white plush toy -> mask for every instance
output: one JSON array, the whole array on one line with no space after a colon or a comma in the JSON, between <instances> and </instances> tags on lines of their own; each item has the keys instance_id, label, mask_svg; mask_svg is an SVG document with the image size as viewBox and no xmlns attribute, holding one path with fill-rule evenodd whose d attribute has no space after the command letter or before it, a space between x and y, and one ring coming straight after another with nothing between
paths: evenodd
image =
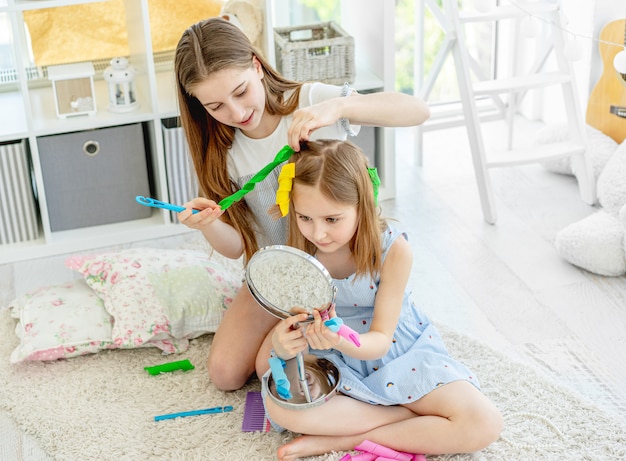
<instances>
[{"instance_id":1,"label":"white plush toy","mask_svg":"<svg viewBox=\"0 0 626 461\"><path fill-rule=\"evenodd\" d=\"M228 0L223 6L220 12L220 16L238 26L246 35L251 42L258 48L262 50L262 33L264 26L263 13L260 0Z\"/></svg>"},{"instance_id":2,"label":"white plush toy","mask_svg":"<svg viewBox=\"0 0 626 461\"><path fill-rule=\"evenodd\" d=\"M614 140L595 129L587 126L589 146L588 153L597 178L597 191L599 210L587 217L564 228L557 234L555 242L556 248L560 255L570 263L594 273L607 276L621 276L626 275L626 141L618 145ZM566 174L572 174L571 168L566 163L545 164L548 170Z\"/></svg>"}]
</instances>

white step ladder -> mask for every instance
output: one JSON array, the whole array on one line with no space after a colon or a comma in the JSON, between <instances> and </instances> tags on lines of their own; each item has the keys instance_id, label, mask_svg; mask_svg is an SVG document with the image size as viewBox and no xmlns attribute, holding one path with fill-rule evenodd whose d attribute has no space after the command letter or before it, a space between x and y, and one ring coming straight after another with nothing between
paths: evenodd
<instances>
[{"instance_id":1,"label":"white step ladder","mask_svg":"<svg viewBox=\"0 0 626 461\"><path fill-rule=\"evenodd\" d=\"M417 131L418 157L421 163L422 136L424 131L464 124L467 130L484 219L492 225L498 220L488 169L534 163L569 156L578 181L580 196L586 203L593 204L596 200L594 175L586 154L586 138L582 112L574 84L571 66L564 52L564 41L558 0L544 0L531 2L522 0L502 0L487 12L471 12L459 11L458 0L442 0L442 7L438 7L436 0L416 0L417 21L423 21L424 7L429 9L445 33L444 41L426 79L422 81L420 65L416 66L416 94L427 101L447 55L451 53L455 64L464 117L430 121ZM514 73L508 78L487 79L478 68L477 62L468 50L465 33L465 25L471 23L513 20L517 31L515 37L519 37L519 25L525 18L542 19L545 24L550 24L551 33L530 69L523 73L513 65ZM561 86L568 127L568 141L527 148L513 148L513 119L522 100L529 90L552 86ZM495 109L495 118L505 119L508 129L508 146L499 152L486 152L480 122L494 120L494 111L486 112L478 110L477 101L486 97L490 98ZM556 63L556 71L545 71L545 64L552 53Z\"/></svg>"}]
</instances>

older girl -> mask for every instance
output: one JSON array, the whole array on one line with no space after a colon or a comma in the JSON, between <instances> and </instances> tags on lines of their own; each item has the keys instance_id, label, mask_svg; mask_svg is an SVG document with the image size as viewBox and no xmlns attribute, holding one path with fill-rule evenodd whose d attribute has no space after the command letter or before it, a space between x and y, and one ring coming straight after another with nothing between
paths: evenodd
<instances>
[{"instance_id":1,"label":"older girl","mask_svg":"<svg viewBox=\"0 0 626 461\"><path fill-rule=\"evenodd\" d=\"M236 191L259 170L272 160L275 154L287 144L298 150L300 141L318 138L345 139L350 132L358 130L358 125L405 126L420 124L428 118L430 112L424 102L417 98L399 93L389 92L360 95L346 85L335 86L318 83L299 83L285 79L273 69L240 29L222 18L212 18L193 25L183 33L175 52L175 71L181 119L200 186L200 196L185 204L187 210L178 214L179 221L192 228L200 230L214 249L229 258L250 257L260 246L285 243L286 235L283 221L274 221L266 215L276 188L276 175L271 175L243 200L224 211L216 203ZM223 391L241 388L256 368L261 375L267 368L267 361L256 358L261 344L277 321L257 305L244 285L225 314L211 346L208 361L208 369L213 383ZM192 209L202 210L192 215Z\"/></svg>"}]
</instances>

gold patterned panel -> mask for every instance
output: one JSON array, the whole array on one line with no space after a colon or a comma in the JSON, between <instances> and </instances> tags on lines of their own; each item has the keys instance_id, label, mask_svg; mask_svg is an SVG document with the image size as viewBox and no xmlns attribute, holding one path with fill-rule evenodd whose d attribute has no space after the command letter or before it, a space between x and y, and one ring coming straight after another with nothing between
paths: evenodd
<instances>
[{"instance_id":1,"label":"gold patterned panel","mask_svg":"<svg viewBox=\"0 0 626 461\"><path fill-rule=\"evenodd\" d=\"M221 9L224 3L224 0L148 0L149 7L153 48L155 52L171 50L175 48L183 32L191 25L203 19L219 15Z\"/></svg>"},{"instance_id":2,"label":"gold patterned panel","mask_svg":"<svg viewBox=\"0 0 626 461\"><path fill-rule=\"evenodd\" d=\"M91 3L52 8L24 11L24 19L30 33L35 64L41 66L111 58L117 56L127 56L129 52L124 4L123 0L113 0L105 2ZM183 31L192 24L202 19L218 15L224 2L220 0L149 0L151 36L155 52L174 49Z\"/></svg>"}]
</instances>

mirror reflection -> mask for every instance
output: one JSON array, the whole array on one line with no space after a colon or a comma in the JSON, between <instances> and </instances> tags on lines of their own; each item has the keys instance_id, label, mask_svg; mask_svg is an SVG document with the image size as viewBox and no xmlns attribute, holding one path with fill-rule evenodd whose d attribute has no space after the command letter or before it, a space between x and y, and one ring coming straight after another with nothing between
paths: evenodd
<instances>
[{"instance_id":1,"label":"mirror reflection","mask_svg":"<svg viewBox=\"0 0 626 461\"><path fill-rule=\"evenodd\" d=\"M309 313L316 309L322 311L327 310L334 300L335 291L330 274L315 258L302 251L292 247L277 245L260 249L250 260L246 268L246 280L251 291L256 300L270 313L282 319L295 314L304 312Z\"/></svg>"}]
</instances>

